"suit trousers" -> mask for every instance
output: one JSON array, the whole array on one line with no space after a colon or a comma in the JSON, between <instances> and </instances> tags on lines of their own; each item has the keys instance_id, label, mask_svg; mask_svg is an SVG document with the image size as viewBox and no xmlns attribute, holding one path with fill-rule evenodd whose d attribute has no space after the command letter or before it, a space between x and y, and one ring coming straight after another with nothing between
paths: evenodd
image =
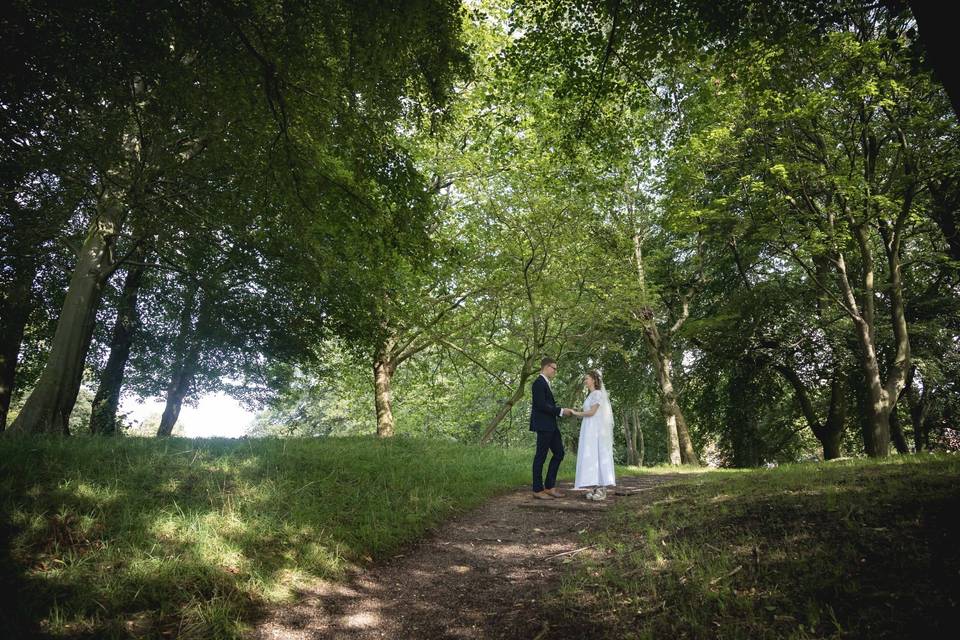
<instances>
[{"instance_id":1,"label":"suit trousers","mask_svg":"<svg viewBox=\"0 0 960 640\"><path fill-rule=\"evenodd\" d=\"M555 485L559 466L565 455L560 429L555 429L551 431L537 431L536 452L534 457L532 470L533 474L533 481L532 488L534 492L539 492L545 489L552 489ZM545 485L542 474L542 470L548 451L552 452L552 456L548 466Z\"/></svg>"}]
</instances>

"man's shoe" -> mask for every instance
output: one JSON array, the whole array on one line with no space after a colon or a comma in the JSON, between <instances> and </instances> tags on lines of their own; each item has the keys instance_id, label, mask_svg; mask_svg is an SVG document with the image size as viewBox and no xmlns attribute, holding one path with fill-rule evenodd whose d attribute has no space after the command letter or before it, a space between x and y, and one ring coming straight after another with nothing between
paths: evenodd
<instances>
[{"instance_id":1,"label":"man's shoe","mask_svg":"<svg viewBox=\"0 0 960 640\"><path fill-rule=\"evenodd\" d=\"M555 499L553 495L546 491L541 491L539 492L534 492L533 495L534 499L549 500Z\"/></svg>"},{"instance_id":2,"label":"man's shoe","mask_svg":"<svg viewBox=\"0 0 960 640\"><path fill-rule=\"evenodd\" d=\"M564 497L564 493L555 488L550 488L552 489L547 489L546 492L547 493L555 498L560 498Z\"/></svg>"}]
</instances>

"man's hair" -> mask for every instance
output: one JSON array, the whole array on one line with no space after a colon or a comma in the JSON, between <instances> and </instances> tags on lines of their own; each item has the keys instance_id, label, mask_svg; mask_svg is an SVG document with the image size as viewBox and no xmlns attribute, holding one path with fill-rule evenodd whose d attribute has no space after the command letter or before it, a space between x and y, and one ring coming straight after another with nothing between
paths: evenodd
<instances>
[{"instance_id":1,"label":"man's hair","mask_svg":"<svg viewBox=\"0 0 960 640\"><path fill-rule=\"evenodd\" d=\"M541 360L541 370L548 366L552 364L556 364L556 362L553 358L546 357Z\"/></svg>"}]
</instances>

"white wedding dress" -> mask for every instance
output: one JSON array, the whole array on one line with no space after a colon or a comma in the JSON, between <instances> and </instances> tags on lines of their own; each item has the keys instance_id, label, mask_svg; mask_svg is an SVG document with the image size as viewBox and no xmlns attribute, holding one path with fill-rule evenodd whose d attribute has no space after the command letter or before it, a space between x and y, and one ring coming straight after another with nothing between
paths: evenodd
<instances>
[{"instance_id":1,"label":"white wedding dress","mask_svg":"<svg viewBox=\"0 0 960 640\"><path fill-rule=\"evenodd\" d=\"M595 390L588 395L583 404L583 411L588 411L595 405L600 405L596 413L590 417L583 417L578 445L575 487L580 488L615 485L615 476L613 454L613 416L611 406L605 390Z\"/></svg>"}]
</instances>

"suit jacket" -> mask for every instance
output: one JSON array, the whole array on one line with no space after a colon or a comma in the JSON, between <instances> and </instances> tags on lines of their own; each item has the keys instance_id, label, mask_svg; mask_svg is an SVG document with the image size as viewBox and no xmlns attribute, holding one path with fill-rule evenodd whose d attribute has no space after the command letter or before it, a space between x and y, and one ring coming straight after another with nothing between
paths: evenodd
<instances>
[{"instance_id":1,"label":"suit jacket","mask_svg":"<svg viewBox=\"0 0 960 640\"><path fill-rule=\"evenodd\" d=\"M558 429L557 420L561 412L561 407L557 406L549 384L543 375L538 375L532 386L532 403L529 430L534 431L552 431Z\"/></svg>"}]
</instances>

